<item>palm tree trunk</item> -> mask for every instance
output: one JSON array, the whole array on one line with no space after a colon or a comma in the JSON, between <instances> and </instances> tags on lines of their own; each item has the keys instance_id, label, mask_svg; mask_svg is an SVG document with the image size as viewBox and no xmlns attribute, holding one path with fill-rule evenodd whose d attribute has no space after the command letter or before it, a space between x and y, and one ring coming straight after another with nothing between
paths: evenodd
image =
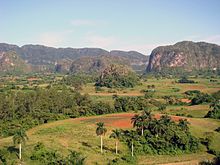
<instances>
[{"instance_id":1,"label":"palm tree trunk","mask_svg":"<svg viewBox=\"0 0 220 165\"><path fill-rule=\"evenodd\" d=\"M133 145L133 141L132 144L132 158L134 156L133 152L134 148Z\"/></svg>"},{"instance_id":2,"label":"palm tree trunk","mask_svg":"<svg viewBox=\"0 0 220 165\"><path fill-rule=\"evenodd\" d=\"M116 154L118 154L118 141L116 141L115 144L116 150Z\"/></svg>"},{"instance_id":3,"label":"palm tree trunk","mask_svg":"<svg viewBox=\"0 0 220 165\"><path fill-rule=\"evenodd\" d=\"M101 136L101 154L103 151L102 147L103 149L103 143L102 134Z\"/></svg>"},{"instance_id":4,"label":"palm tree trunk","mask_svg":"<svg viewBox=\"0 0 220 165\"><path fill-rule=\"evenodd\" d=\"M142 137L144 134L144 130L142 125Z\"/></svg>"},{"instance_id":5,"label":"palm tree trunk","mask_svg":"<svg viewBox=\"0 0 220 165\"><path fill-rule=\"evenodd\" d=\"M19 158L21 161L21 143L19 143Z\"/></svg>"}]
</instances>

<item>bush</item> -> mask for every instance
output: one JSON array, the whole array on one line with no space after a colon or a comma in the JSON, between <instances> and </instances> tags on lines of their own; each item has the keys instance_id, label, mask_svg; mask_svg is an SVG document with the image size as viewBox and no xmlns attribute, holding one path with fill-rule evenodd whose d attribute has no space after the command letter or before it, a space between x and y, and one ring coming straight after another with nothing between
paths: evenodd
<instances>
[{"instance_id":1,"label":"bush","mask_svg":"<svg viewBox=\"0 0 220 165\"><path fill-rule=\"evenodd\" d=\"M142 110L147 109L145 108L149 106L149 105L145 98L141 97L117 97L119 96L115 97L114 106L116 112L125 112L133 110L133 111Z\"/></svg>"},{"instance_id":2,"label":"bush","mask_svg":"<svg viewBox=\"0 0 220 165\"><path fill-rule=\"evenodd\" d=\"M192 96L202 93L198 90L189 90L183 93L187 95L189 96Z\"/></svg>"},{"instance_id":3,"label":"bush","mask_svg":"<svg viewBox=\"0 0 220 165\"><path fill-rule=\"evenodd\" d=\"M194 83L196 82L192 80L188 80L186 77L182 77L179 81L178 79L178 83Z\"/></svg>"},{"instance_id":4,"label":"bush","mask_svg":"<svg viewBox=\"0 0 220 165\"><path fill-rule=\"evenodd\" d=\"M7 161L9 154L9 152L5 149L0 149L0 165L2 162L3 165L7 165Z\"/></svg>"},{"instance_id":5,"label":"bush","mask_svg":"<svg viewBox=\"0 0 220 165\"><path fill-rule=\"evenodd\" d=\"M94 104L93 104L91 108L91 111L95 113L97 115L107 114L110 113L114 112L114 111L110 106L109 104L103 102L99 102Z\"/></svg>"},{"instance_id":6,"label":"bush","mask_svg":"<svg viewBox=\"0 0 220 165\"><path fill-rule=\"evenodd\" d=\"M130 164L136 164L137 163L137 159L134 155L133 157L129 154L127 154L123 156L120 158Z\"/></svg>"},{"instance_id":7,"label":"bush","mask_svg":"<svg viewBox=\"0 0 220 165\"><path fill-rule=\"evenodd\" d=\"M216 128L218 129L215 129L216 132L220 132L220 127Z\"/></svg>"},{"instance_id":8,"label":"bush","mask_svg":"<svg viewBox=\"0 0 220 165\"><path fill-rule=\"evenodd\" d=\"M172 88L173 92L179 92L181 90L178 88Z\"/></svg>"},{"instance_id":9,"label":"bush","mask_svg":"<svg viewBox=\"0 0 220 165\"><path fill-rule=\"evenodd\" d=\"M165 104L161 104L158 108L159 111L163 111L166 110L166 105Z\"/></svg>"},{"instance_id":10,"label":"bush","mask_svg":"<svg viewBox=\"0 0 220 165\"><path fill-rule=\"evenodd\" d=\"M220 119L220 101L217 101L213 102L210 106L210 108L212 108L205 116L205 118L209 118Z\"/></svg>"},{"instance_id":11,"label":"bush","mask_svg":"<svg viewBox=\"0 0 220 165\"><path fill-rule=\"evenodd\" d=\"M144 93L145 93L144 96L146 99L154 98L153 97L155 93L155 90L145 90Z\"/></svg>"},{"instance_id":12,"label":"bush","mask_svg":"<svg viewBox=\"0 0 220 165\"><path fill-rule=\"evenodd\" d=\"M55 150L49 149L46 148L43 143L38 142L34 147L34 150L30 158L32 159L30 160L37 160L46 165L57 164L66 164L79 165L83 165L84 163L85 157L82 157L81 154L75 151L70 150L69 152L70 152L68 156L66 157L65 157L60 154Z\"/></svg>"},{"instance_id":13,"label":"bush","mask_svg":"<svg viewBox=\"0 0 220 165\"><path fill-rule=\"evenodd\" d=\"M212 94L212 97L216 99L214 100L220 100L220 90Z\"/></svg>"},{"instance_id":14,"label":"bush","mask_svg":"<svg viewBox=\"0 0 220 165\"><path fill-rule=\"evenodd\" d=\"M196 105L204 103L209 103L213 101L213 97L211 95L204 93L201 93L197 94L192 98L191 103L192 105Z\"/></svg>"},{"instance_id":15,"label":"bush","mask_svg":"<svg viewBox=\"0 0 220 165\"><path fill-rule=\"evenodd\" d=\"M187 120L180 120L179 123L174 123L169 116L163 116L159 119L151 118L151 119L144 123L144 136L141 135L140 131L140 127L136 127L136 131L131 130L122 130L122 141L127 142L127 143L130 149L131 145L131 141L133 141L134 147L134 152L138 153L143 152L149 154L171 154L186 153L195 152L198 150L199 146L199 141L196 137L192 136L189 130L188 124Z\"/></svg>"},{"instance_id":16,"label":"bush","mask_svg":"<svg viewBox=\"0 0 220 165\"><path fill-rule=\"evenodd\" d=\"M101 87L97 86L95 88L96 93L99 92L104 91Z\"/></svg>"}]
</instances>

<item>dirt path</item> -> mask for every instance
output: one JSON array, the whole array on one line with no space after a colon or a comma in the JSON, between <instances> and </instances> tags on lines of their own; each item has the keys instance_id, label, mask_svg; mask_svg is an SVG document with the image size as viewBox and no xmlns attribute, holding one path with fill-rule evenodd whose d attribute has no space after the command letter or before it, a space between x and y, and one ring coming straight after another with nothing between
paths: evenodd
<instances>
[{"instance_id":1,"label":"dirt path","mask_svg":"<svg viewBox=\"0 0 220 165\"><path fill-rule=\"evenodd\" d=\"M199 165L199 162L201 161L197 160L190 160L192 161L178 162L173 163L159 164L162 165Z\"/></svg>"},{"instance_id":2,"label":"dirt path","mask_svg":"<svg viewBox=\"0 0 220 165\"><path fill-rule=\"evenodd\" d=\"M115 95L122 96L143 96L143 94L141 93L134 93L128 92L130 93L88 93L89 95L94 96L111 96Z\"/></svg>"}]
</instances>

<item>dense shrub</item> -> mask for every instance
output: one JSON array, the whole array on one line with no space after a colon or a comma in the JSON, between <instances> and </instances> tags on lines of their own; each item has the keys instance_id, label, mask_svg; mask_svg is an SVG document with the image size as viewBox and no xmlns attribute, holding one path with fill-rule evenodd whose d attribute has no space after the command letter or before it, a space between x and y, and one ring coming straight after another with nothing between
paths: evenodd
<instances>
[{"instance_id":1,"label":"dense shrub","mask_svg":"<svg viewBox=\"0 0 220 165\"><path fill-rule=\"evenodd\" d=\"M58 152L58 151L46 148L42 143L38 143L34 146L34 150L30 158L32 159L30 160L37 160L41 162L42 164L49 165L54 165L58 164L69 165L69 164L76 165L83 165L84 163L85 157L82 157L81 154L75 151L70 150L69 156L65 157L59 153Z\"/></svg>"},{"instance_id":2,"label":"dense shrub","mask_svg":"<svg viewBox=\"0 0 220 165\"><path fill-rule=\"evenodd\" d=\"M189 90L183 93L186 94L188 96L192 96L202 93L198 90Z\"/></svg>"},{"instance_id":3,"label":"dense shrub","mask_svg":"<svg viewBox=\"0 0 220 165\"><path fill-rule=\"evenodd\" d=\"M111 106L108 104L103 102L99 102L94 104L91 106L91 111L95 113L96 115L100 115L104 114L113 113L114 111L113 107L112 109Z\"/></svg>"},{"instance_id":4,"label":"dense shrub","mask_svg":"<svg viewBox=\"0 0 220 165\"><path fill-rule=\"evenodd\" d=\"M216 132L220 132L220 127L216 128L218 129L215 129Z\"/></svg>"},{"instance_id":5,"label":"dense shrub","mask_svg":"<svg viewBox=\"0 0 220 165\"><path fill-rule=\"evenodd\" d=\"M187 79L187 77L183 77L176 82L181 83L195 83L195 81Z\"/></svg>"},{"instance_id":6,"label":"dense shrub","mask_svg":"<svg viewBox=\"0 0 220 165\"><path fill-rule=\"evenodd\" d=\"M0 164L7 165L7 160L9 156L9 152L5 149L0 149Z\"/></svg>"},{"instance_id":7,"label":"dense shrub","mask_svg":"<svg viewBox=\"0 0 220 165\"><path fill-rule=\"evenodd\" d=\"M81 73L77 73L79 74L75 74L67 76L62 79L61 84L63 84L71 86L78 90L79 90L83 87L81 86L84 85L88 83L94 82L95 80L92 76Z\"/></svg>"},{"instance_id":8,"label":"dense shrub","mask_svg":"<svg viewBox=\"0 0 220 165\"><path fill-rule=\"evenodd\" d=\"M216 99L216 100L220 100L220 90L212 94L212 97Z\"/></svg>"},{"instance_id":9,"label":"dense shrub","mask_svg":"<svg viewBox=\"0 0 220 165\"><path fill-rule=\"evenodd\" d=\"M145 98L141 97L116 97L114 103L114 105L115 111L120 112L125 112L133 110L135 111L139 110L143 110L149 107L149 103Z\"/></svg>"},{"instance_id":10,"label":"dense shrub","mask_svg":"<svg viewBox=\"0 0 220 165\"><path fill-rule=\"evenodd\" d=\"M183 102L178 98L176 97L178 96L174 96L169 95L161 97L165 100L167 105L183 105L188 104Z\"/></svg>"},{"instance_id":11,"label":"dense shrub","mask_svg":"<svg viewBox=\"0 0 220 165\"><path fill-rule=\"evenodd\" d=\"M145 90L144 93L144 97L147 99L153 98L154 94L155 94L155 90Z\"/></svg>"},{"instance_id":12,"label":"dense shrub","mask_svg":"<svg viewBox=\"0 0 220 165\"><path fill-rule=\"evenodd\" d=\"M213 97L211 95L204 93L201 92L197 94L192 98L191 103L192 105L196 105L204 103L209 103L213 101Z\"/></svg>"},{"instance_id":13,"label":"dense shrub","mask_svg":"<svg viewBox=\"0 0 220 165\"><path fill-rule=\"evenodd\" d=\"M39 89L33 90L29 92L24 92L20 91L15 93L16 92L4 93L0 93L0 136L9 136L14 134L14 126L20 124L23 128L28 129L40 124L46 123L67 118L72 118L80 116L96 115L115 112L113 108L112 108L106 103L92 101L88 95L83 95L69 88L63 87L51 87L47 89Z\"/></svg>"},{"instance_id":14,"label":"dense shrub","mask_svg":"<svg viewBox=\"0 0 220 165\"><path fill-rule=\"evenodd\" d=\"M189 131L188 122L185 120L181 120L177 123L173 122L170 117L166 116L162 116L159 120L151 118L152 119L147 121L149 122L145 122L140 126L144 126L144 136L141 135L140 129L136 126L137 130L136 131L130 130L122 130L122 132L121 132L123 136L122 141L128 142L127 143L130 148L132 144L133 142L134 147L134 151L137 153L141 152L149 154L169 154L186 153L195 152L198 150L199 146L199 141L196 137L192 136L190 132Z\"/></svg>"},{"instance_id":15,"label":"dense shrub","mask_svg":"<svg viewBox=\"0 0 220 165\"><path fill-rule=\"evenodd\" d=\"M95 84L95 86L105 87L112 88L125 88L123 87L129 88L129 87L133 88L138 83L138 79L137 75L133 72L121 66L114 65L110 65L112 66L107 67L101 74L97 80Z\"/></svg>"},{"instance_id":16,"label":"dense shrub","mask_svg":"<svg viewBox=\"0 0 220 165\"><path fill-rule=\"evenodd\" d=\"M211 110L204 116L207 118L209 118L220 119L220 101L218 100L217 100L210 105Z\"/></svg>"}]
</instances>

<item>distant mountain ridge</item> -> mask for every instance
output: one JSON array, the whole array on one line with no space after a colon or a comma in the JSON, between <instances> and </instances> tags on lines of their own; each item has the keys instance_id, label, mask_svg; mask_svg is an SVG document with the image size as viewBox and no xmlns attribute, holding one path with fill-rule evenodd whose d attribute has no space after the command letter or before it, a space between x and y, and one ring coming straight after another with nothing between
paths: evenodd
<instances>
[{"instance_id":1,"label":"distant mountain ridge","mask_svg":"<svg viewBox=\"0 0 220 165\"><path fill-rule=\"evenodd\" d=\"M70 72L72 73L83 72L91 74L94 73L98 73L102 72L105 68L112 64L122 65L125 66L130 67L132 66L131 62L132 63L128 58L114 55L103 55L101 56L87 57L83 57L76 60L71 64L70 68ZM146 64L142 65L145 66Z\"/></svg>"},{"instance_id":2,"label":"distant mountain ridge","mask_svg":"<svg viewBox=\"0 0 220 165\"><path fill-rule=\"evenodd\" d=\"M111 64L117 64L126 66L137 72L143 73L144 71L151 72L171 71L180 69L188 72L202 70L214 70L220 67L220 47L219 45L202 42L183 41L172 45L158 47L154 49L149 57L135 51L123 51L117 50L109 51L99 48L56 48L39 45L25 45L21 47L4 43L0 43L0 53L5 55L13 51L19 58L19 63L25 66L27 65L29 69L23 69L26 70L38 71L61 72L68 73L66 72L75 73L82 72L90 74L93 73L98 73L102 72L104 68ZM7 70L11 70L12 66L3 60L1 60L1 65L0 72ZM14 61L11 63L15 64L18 62ZM3 69L8 67L10 69Z\"/></svg>"},{"instance_id":3,"label":"distant mountain ridge","mask_svg":"<svg viewBox=\"0 0 220 165\"><path fill-rule=\"evenodd\" d=\"M182 69L186 71L191 71L207 69L214 70L220 67L220 47L219 45L202 42L183 41L175 44L174 45L162 46L155 48L151 53L148 65L146 69L147 72L156 72L161 71L167 69L178 69L176 68Z\"/></svg>"},{"instance_id":4,"label":"distant mountain ridge","mask_svg":"<svg viewBox=\"0 0 220 165\"><path fill-rule=\"evenodd\" d=\"M127 61L125 64L138 70L142 70L143 71L145 66L148 61L148 57L138 52L134 51L127 51L129 52L115 50L110 52L100 48L57 48L49 47L41 45L25 45L20 47L16 45L13 45L4 43L0 43L0 52L14 51L28 64L32 65L36 67L41 67L41 65L44 69L46 67L50 68L54 66L55 70L64 71L62 70L68 71L72 65L72 63L76 60L80 61L81 57L83 62L85 57L97 59L99 57L103 56L111 58L113 57L122 58L118 61L124 60ZM85 63L81 65L88 65Z\"/></svg>"}]
</instances>

